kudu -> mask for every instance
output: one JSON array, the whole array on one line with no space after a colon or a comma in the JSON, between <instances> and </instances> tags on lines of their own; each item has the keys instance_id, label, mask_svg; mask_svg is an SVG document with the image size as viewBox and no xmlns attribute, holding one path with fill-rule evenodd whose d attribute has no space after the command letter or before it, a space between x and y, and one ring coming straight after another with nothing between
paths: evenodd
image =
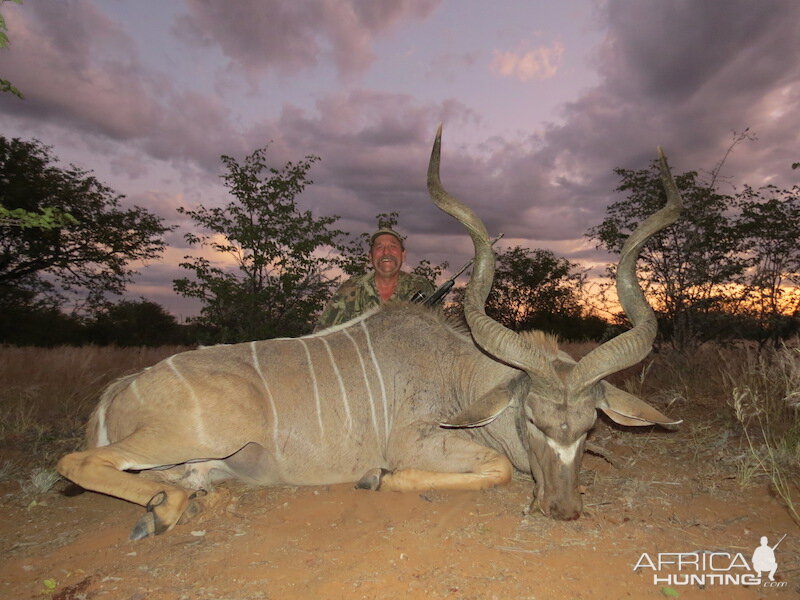
<instances>
[{"instance_id":1,"label":"kudu","mask_svg":"<svg viewBox=\"0 0 800 600\"><path fill-rule=\"evenodd\" d=\"M598 408L623 425L677 424L652 407L603 381L604 377L640 361L651 349L657 323L636 279L635 266L640 248L650 236L677 219L681 200L662 154L660 165L669 203L635 229L623 249L617 272L617 287L621 303L634 328L597 348L577 363L559 349L555 340L539 332L514 333L486 316L483 307L493 280L494 258L484 226L474 213L444 191L439 178L441 127L432 148L427 185L435 204L464 224L473 239L476 259L464 302L468 332L423 306L402 303L385 305L353 320L309 336L210 347L177 354L137 374L118 379L105 390L87 426L87 450L66 455L58 462L58 472L82 487L138 503L148 508L131 533L133 540L169 530L196 507L191 490L204 489L217 480L234 477L258 485L282 484L307 485L358 481L357 487L382 490L483 489L510 481L514 467L534 476L535 502L544 513L558 519L577 519L582 507L576 484L587 433L595 421ZM163 477L145 477L128 471L152 470Z\"/></svg>"}]
</instances>

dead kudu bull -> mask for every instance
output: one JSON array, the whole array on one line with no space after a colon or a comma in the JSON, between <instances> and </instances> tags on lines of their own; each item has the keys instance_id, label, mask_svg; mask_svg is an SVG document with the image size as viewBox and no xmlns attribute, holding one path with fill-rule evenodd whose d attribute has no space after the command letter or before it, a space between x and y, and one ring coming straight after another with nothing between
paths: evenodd
<instances>
[{"instance_id":1,"label":"dead kudu bull","mask_svg":"<svg viewBox=\"0 0 800 600\"><path fill-rule=\"evenodd\" d=\"M604 382L603 378L642 360L651 349L657 323L635 277L635 262L646 239L678 218L681 200L662 155L661 166L669 203L637 228L623 249L617 273L618 296L635 327L592 351L577 364L559 350L554 340L538 332L514 333L486 316L483 307L493 279L494 259L486 229L473 212L445 192L439 180L440 131L433 146L427 185L435 204L465 225L475 244L476 260L464 303L469 333L447 323L441 316L419 305L390 304L340 326L298 339L279 339L205 348L172 356L150 368L114 382L106 389L87 426L87 450L66 455L58 462L58 472L84 488L118 497L148 507L130 535L135 539L167 531L193 511L192 492L231 476L255 484L311 485L358 481L358 487L384 490L483 489L510 481L513 468L534 475L535 502L544 514L559 519L576 519L583 508L576 484L586 437L600 409L623 425L676 424L644 402ZM157 470L163 478L142 477L127 471Z\"/></svg>"}]
</instances>

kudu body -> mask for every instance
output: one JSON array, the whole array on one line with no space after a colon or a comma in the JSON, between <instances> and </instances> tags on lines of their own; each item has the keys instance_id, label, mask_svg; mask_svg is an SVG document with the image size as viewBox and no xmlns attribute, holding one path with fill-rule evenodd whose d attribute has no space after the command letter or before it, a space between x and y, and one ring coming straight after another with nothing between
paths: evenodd
<instances>
[{"instance_id":1,"label":"kudu body","mask_svg":"<svg viewBox=\"0 0 800 600\"><path fill-rule=\"evenodd\" d=\"M559 349L554 340L538 332L515 334L488 318L482 310L492 281L494 260L486 230L472 212L447 194L439 182L440 131L435 141L427 180L434 203L464 224L476 245L476 261L464 303L468 331L452 325L435 312L415 304L389 304L351 321L310 336L210 347L175 355L150 368L114 382L106 389L87 426L87 450L66 455L58 462L58 472L83 487L148 507L130 536L135 539L167 531L191 511L191 490L201 490L218 480L234 477L251 483L308 485L358 481L358 487L386 490L481 489L508 482L514 468L534 475L535 501L544 513L558 519L577 519L582 507L576 484L587 431L594 425L598 408L625 426L676 423L632 396L602 381L603 377L638 362L651 350L656 321L635 278L635 261L646 238L676 219L681 199L661 158L669 205L640 226L624 247L617 275L621 301L635 327L593 351L577 364ZM156 470L163 478L142 477L128 471Z\"/></svg>"}]
</instances>

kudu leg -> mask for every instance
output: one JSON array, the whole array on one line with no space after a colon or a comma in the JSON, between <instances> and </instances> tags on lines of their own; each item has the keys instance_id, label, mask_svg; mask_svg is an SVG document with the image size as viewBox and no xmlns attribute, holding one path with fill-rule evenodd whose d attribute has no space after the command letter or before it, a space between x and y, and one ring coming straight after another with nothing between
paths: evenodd
<instances>
[{"instance_id":1,"label":"kudu leg","mask_svg":"<svg viewBox=\"0 0 800 600\"><path fill-rule=\"evenodd\" d=\"M404 439L417 440L413 445L400 448L390 458L390 462L395 465L395 470L376 469L366 474L359 482L357 487L394 491L418 491L436 489L471 490L486 489L509 482L513 473L513 467L505 455L452 433L443 433L418 440L418 433L414 432Z\"/></svg>"},{"instance_id":2,"label":"kudu leg","mask_svg":"<svg viewBox=\"0 0 800 600\"><path fill-rule=\"evenodd\" d=\"M136 526L131 536L134 539L162 533L169 530L177 523L189 504L189 493L181 488L164 482L154 481L125 472L124 469L140 464L170 464L170 460L155 460L149 455L146 459L143 454L135 450L132 437L127 440L111 445L68 454L58 461L57 470L61 475L86 489L114 496L147 507L148 513Z\"/></svg>"}]
</instances>

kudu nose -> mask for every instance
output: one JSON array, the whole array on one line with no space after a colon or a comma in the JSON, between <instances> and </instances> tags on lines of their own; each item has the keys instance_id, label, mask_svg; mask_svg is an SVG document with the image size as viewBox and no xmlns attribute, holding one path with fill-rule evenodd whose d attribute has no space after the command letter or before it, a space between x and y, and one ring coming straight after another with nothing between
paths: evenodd
<instances>
[{"instance_id":1,"label":"kudu nose","mask_svg":"<svg viewBox=\"0 0 800 600\"><path fill-rule=\"evenodd\" d=\"M553 519L565 521L577 520L580 516L581 512L580 508L571 507L551 506L550 515Z\"/></svg>"},{"instance_id":2,"label":"kudu nose","mask_svg":"<svg viewBox=\"0 0 800 600\"><path fill-rule=\"evenodd\" d=\"M544 499L538 503L538 507L544 515L557 520L567 521L576 520L581 517L582 507L582 501L577 492L574 497L559 499ZM537 503L535 499L531 506L532 510Z\"/></svg>"}]
</instances>

